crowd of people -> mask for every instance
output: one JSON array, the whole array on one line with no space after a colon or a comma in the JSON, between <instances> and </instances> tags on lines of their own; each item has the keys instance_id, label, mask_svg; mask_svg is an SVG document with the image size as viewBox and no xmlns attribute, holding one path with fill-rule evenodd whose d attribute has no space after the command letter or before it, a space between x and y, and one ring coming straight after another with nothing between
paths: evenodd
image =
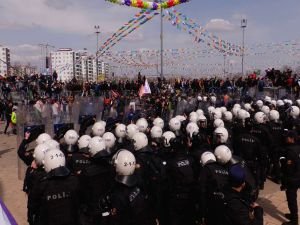
<instances>
[{"instance_id":1,"label":"crowd of people","mask_svg":"<svg viewBox=\"0 0 300 225\"><path fill-rule=\"evenodd\" d=\"M68 123L62 133L51 136L40 129L39 133L26 132L17 152L27 167L23 189L28 195L28 221L30 225L101 225L105 224L124 225L156 224L169 225L197 224L218 225L263 225L263 209L255 202L267 179L279 184L281 189L285 191L290 212L285 215L288 220L284 225L294 225L298 223L297 191L300 184L300 150L298 140L300 133L300 100L297 100L299 86L297 76L289 72L283 74L271 69L262 79L254 74L245 78L231 79L227 78L156 80L148 80L152 94L143 96L139 94L140 87L145 83L145 77L140 76L134 81L125 80L96 83L88 83L80 84L75 80L65 84L52 78L34 76L3 81L1 85L2 97L6 100L1 101L0 114L2 119L6 119L5 132L10 125L14 134L18 123L18 105L11 100L12 92L20 93L22 101L18 103L32 108L39 124L45 122L45 118L50 119L51 123L64 125L63 117L69 116ZM100 117L92 115L80 121L80 129L74 130L78 117L72 122L76 101L92 95L102 103L97 104ZM253 88L263 93L263 87L280 87L287 90L287 94L281 99L276 99L266 96L249 94L249 89ZM28 149L28 145L35 145L34 150Z\"/></svg>"}]
</instances>

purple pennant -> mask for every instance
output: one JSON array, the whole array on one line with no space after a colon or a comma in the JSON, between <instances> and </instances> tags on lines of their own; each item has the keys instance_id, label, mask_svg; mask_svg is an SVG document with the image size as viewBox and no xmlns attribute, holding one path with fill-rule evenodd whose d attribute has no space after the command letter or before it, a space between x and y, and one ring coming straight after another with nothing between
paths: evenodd
<instances>
[{"instance_id":1,"label":"purple pennant","mask_svg":"<svg viewBox=\"0 0 300 225\"><path fill-rule=\"evenodd\" d=\"M1 206L3 210L9 221L11 225L18 225L12 215L9 211L4 204L0 198L0 208Z\"/></svg>"},{"instance_id":2,"label":"purple pennant","mask_svg":"<svg viewBox=\"0 0 300 225\"><path fill-rule=\"evenodd\" d=\"M130 6L131 6L131 0L125 0L125 5Z\"/></svg>"},{"instance_id":3,"label":"purple pennant","mask_svg":"<svg viewBox=\"0 0 300 225\"><path fill-rule=\"evenodd\" d=\"M153 10L157 10L158 8L158 4L155 2L153 2Z\"/></svg>"}]
</instances>

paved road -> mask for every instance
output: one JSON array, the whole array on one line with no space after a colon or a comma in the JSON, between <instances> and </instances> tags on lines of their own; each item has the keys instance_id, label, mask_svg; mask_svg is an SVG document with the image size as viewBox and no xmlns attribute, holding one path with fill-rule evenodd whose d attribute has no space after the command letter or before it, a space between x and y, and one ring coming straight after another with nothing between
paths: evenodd
<instances>
[{"instance_id":1,"label":"paved road","mask_svg":"<svg viewBox=\"0 0 300 225\"><path fill-rule=\"evenodd\" d=\"M23 193L22 188L23 182L18 179L18 161L16 151L16 137L0 134L0 163L1 167L0 172L0 196L3 200L16 219L19 225L27 225L26 220L26 195ZM280 225L284 220L285 222L283 215L288 211L284 193L279 191L279 186L269 181L265 184L265 190L261 192L260 197L258 202L264 207L265 215L265 225ZM0 122L0 133L3 129L3 123Z\"/></svg>"}]
</instances>

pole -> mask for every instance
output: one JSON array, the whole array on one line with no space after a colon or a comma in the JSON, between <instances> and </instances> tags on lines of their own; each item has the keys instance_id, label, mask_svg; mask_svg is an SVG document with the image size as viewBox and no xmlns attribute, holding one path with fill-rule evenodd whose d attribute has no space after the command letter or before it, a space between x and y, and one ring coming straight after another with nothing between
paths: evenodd
<instances>
[{"instance_id":1,"label":"pole","mask_svg":"<svg viewBox=\"0 0 300 225\"><path fill-rule=\"evenodd\" d=\"M224 54L224 78L226 74L226 67L225 69L226 65L226 54Z\"/></svg>"},{"instance_id":2,"label":"pole","mask_svg":"<svg viewBox=\"0 0 300 225\"><path fill-rule=\"evenodd\" d=\"M245 32L245 27L242 27L243 31L243 36L242 47L243 45L242 54L242 75L244 75L244 46Z\"/></svg>"},{"instance_id":3,"label":"pole","mask_svg":"<svg viewBox=\"0 0 300 225\"><path fill-rule=\"evenodd\" d=\"M95 25L94 27L96 31L96 33L95 31L97 37L96 41L97 41L96 45L97 47L95 57L96 55L96 61L95 59L96 67L96 77L97 75L96 79L98 83L99 70L98 65L98 58L99 42L100 27L99 25Z\"/></svg>"},{"instance_id":4,"label":"pole","mask_svg":"<svg viewBox=\"0 0 300 225\"><path fill-rule=\"evenodd\" d=\"M241 22L241 26L243 35L242 40L242 75L244 75L244 62L245 46L245 29L247 26L247 19L242 19Z\"/></svg>"},{"instance_id":5,"label":"pole","mask_svg":"<svg viewBox=\"0 0 300 225\"><path fill-rule=\"evenodd\" d=\"M161 6L161 32L160 36L161 42L161 71L160 76L162 79L164 75L163 66L163 62L164 64L163 59L163 46L164 48L163 43L163 9Z\"/></svg>"}]
</instances>

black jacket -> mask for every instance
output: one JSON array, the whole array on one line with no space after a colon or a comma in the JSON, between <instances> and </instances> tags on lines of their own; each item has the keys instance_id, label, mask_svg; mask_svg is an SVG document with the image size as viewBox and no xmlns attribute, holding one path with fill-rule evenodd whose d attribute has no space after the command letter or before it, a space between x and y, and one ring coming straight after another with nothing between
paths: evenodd
<instances>
[{"instance_id":1,"label":"black jacket","mask_svg":"<svg viewBox=\"0 0 300 225\"><path fill-rule=\"evenodd\" d=\"M79 184L78 179L74 176L70 175L70 172L64 167L60 167L53 170L37 185L35 185L32 191L32 199L31 203L28 207L34 217L35 225L79 225L79 190Z\"/></svg>"},{"instance_id":2,"label":"black jacket","mask_svg":"<svg viewBox=\"0 0 300 225\"><path fill-rule=\"evenodd\" d=\"M255 207L253 210L249 203L244 200L242 198L240 193L236 191L231 188L227 188L229 189L225 191L225 206L224 214L225 212L224 219L224 225L263 225L263 209L260 207Z\"/></svg>"}]
</instances>

